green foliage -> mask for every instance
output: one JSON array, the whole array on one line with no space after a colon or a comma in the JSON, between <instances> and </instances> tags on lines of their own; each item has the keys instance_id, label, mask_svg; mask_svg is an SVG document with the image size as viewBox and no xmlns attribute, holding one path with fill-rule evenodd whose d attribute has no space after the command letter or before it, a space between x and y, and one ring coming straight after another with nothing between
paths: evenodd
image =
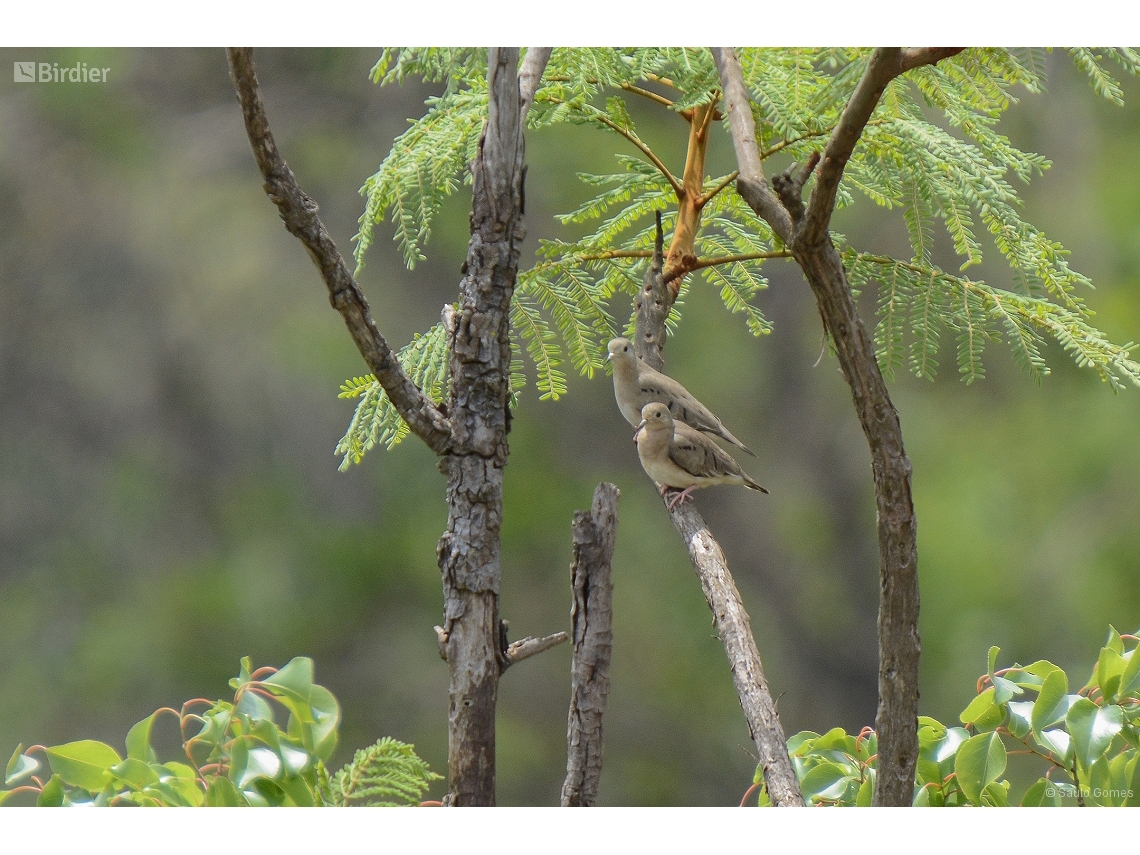
<instances>
[{"instance_id":1,"label":"green foliage","mask_svg":"<svg viewBox=\"0 0 1140 855\"><path fill-rule=\"evenodd\" d=\"M359 750L352 761L321 787L321 797L326 804L334 806L393 806L418 804L432 781L441 780L442 776L431 772L427 764L415 754L413 747L385 736L372 746Z\"/></svg>"},{"instance_id":2,"label":"green foliage","mask_svg":"<svg viewBox=\"0 0 1140 855\"><path fill-rule=\"evenodd\" d=\"M846 168L837 201L842 208L854 204L858 192L884 208L900 207L913 257L895 260L861 252L837 235L855 289L878 286L877 356L888 376L904 364L918 377L935 378L944 329L953 333L958 371L967 384L984 377L984 344L1007 338L1017 362L1038 383L1048 372L1040 347L1050 337L1117 390L1127 381L1140 385L1140 364L1129 356L1135 344L1114 345L1089 323L1090 314L1075 290L1091 283L1067 264L1067 251L1020 216L1021 200L1008 176L1026 182L1049 166L1046 157L1017 149L993 127L1016 98L1015 86L1034 94L1044 89L1044 53L1038 49L972 48L934 65L914 69L889 84ZM654 211L663 210L666 229L675 227L679 180L637 133L627 99L634 96L679 113L719 99L719 79L709 50L662 48L555 48L527 120L532 131L562 123L594 126L615 136L629 154L618 154L613 173L578 176L596 195L559 219L563 224L593 230L581 238L542 240L537 265L519 274L511 317L514 330L534 366L542 398L556 399L567 392L565 358L586 378L606 369L604 345L617 332L609 302L635 293L653 243ZM436 48L385 50L372 79L391 84L412 75L447 84L443 95L428 100L428 112L395 141L391 152L361 191L367 200L355 248L358 265L373 240L373 226L390 215L407 265L419 260L441 200L455 189L476 146L487 102L485 56L480 50ZM738 53L753 102L762 159L779 155L801 161L824 145L864 71L869 49L743 48ZM771 326L753 299L768 285L761 269L764 259L784 255L781 243L731 188L733 175L704 178L701 196L708 197L694 243L700 277L718 290L725 307L759 337ZM353 462L380 440L390 447L407 433L380 390L370 387L337 451ZM945 273L932 261L939 221L964 270L983 261L983 231L1013 271L1014 291ZM1071 50L1072 58L1101 96L1120 103L1120 89L1103 63L1110 59L1132 75L1140 69L1140 55L1129 49ZM445 362L443 351L432 351L433 366Z\"/></svg>"},{"instance_id":3,"label":"green foliage","mask_svg":"<svg viewBox=\"0 0 1140 855\"><path fill-rule=\"evenodd\" d=\"M409 429L400 417L395 407L373 375L352 378L341 385L340 398L361 398L346 433L336 446L335 453L343 457L340 469L345 471L351 463L359 463L365 453L380 442L390 449L406 436ZM398 352L397 358L411 380L435 402L442 401L448 375L447 333L441 321L424 334L417 334L412 341Z\"/></svg>"},{"instance_id":4,"label":"green foliage","mask_svg":"<svg viewBox=\"0 0 1140 855\"><path fill-rule=\"evenodd\" d=\"M995 670L999 648L990 648L987 673L978 680L978 693L959 716L962 726L947 727L931 717L919 716L919 755L913 804L920 806L1096 804L1102 806L1140 806L1140 777L1136 773L1140 743L1140 655L1136 655L1138 635L1122 636L1112 627L1086 685L1070 694L1068 677L1062 669L1047 660ZM789 738L788 747L806 800L814 804L869 806L873 792L877 757L876 734L868 727L855 738L837 727L824 735L804 731ZM1010 753L1030 754L1048 767L1016 802L1010 800L1010 781L1003 779ZM765 791L760 792L759 804L770 804ZM762 785L762 770L758 766L755 782Z\"/></svg>"},{"instance_id":5,"label":"green foliage","mask_svg":"<svg viewBox=\"0 0 1140 855\"><path fill-rule=\"evenodd\" d=\"M354 760L330 778L325 766L336 745L341 712L337 701L327 689L313 682L312 659L296 657L279 670L271 668L253 670L249 657L242 659L240 674L229 683L235 691L232 701L190 700L179 711L164 707L133 726L125 738L126 757L104 742L82 740L52 747L16 748L7 766L0 804L24 793L35 794L37 806L314 806L385 805L417 803L431 781L438 778L409 746L387 738L358 752ZM185 760L161 762L152 746L152 732L158 717L166 713L178 719ZM277 725L274 704L288 713L285 727ZM39 773L44 763L34 755L43 753L49 775ZM206 711L192 714L188 709L208 704ZM187 730L198 725L197 734L187 737Z\"/></svg>"}]
</instances>

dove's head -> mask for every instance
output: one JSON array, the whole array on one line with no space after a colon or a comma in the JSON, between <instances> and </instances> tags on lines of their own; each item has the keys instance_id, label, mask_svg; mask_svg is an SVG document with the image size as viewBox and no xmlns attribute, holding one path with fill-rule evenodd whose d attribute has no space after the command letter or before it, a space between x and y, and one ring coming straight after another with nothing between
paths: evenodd
<instances>
[{"instance_id":1,"label":"dove's head","mask_svg":"<svg viewBox=\"0 0 1140 855\"><path fill-rule=\"evenodd\" d=\"M674 424L670 411L666 405L658 402L654 402L646 405L641 412L642 418L635 433L639 433L644 430L650 433L667 432L670 436L673 432Z\"/></svg>"},{"instance_id":2,"label":"dove's head","mask_svg":"<svg viewBox=\"0 0 1140 855\"><path fill-rule=\"evenodd\" d=\"M633 344L627 338L619 337L611 340L608 345L608 359L612 362L616 363L623 360L627 360L632 363L636 356Z\"/></svg>"}]
</instances>

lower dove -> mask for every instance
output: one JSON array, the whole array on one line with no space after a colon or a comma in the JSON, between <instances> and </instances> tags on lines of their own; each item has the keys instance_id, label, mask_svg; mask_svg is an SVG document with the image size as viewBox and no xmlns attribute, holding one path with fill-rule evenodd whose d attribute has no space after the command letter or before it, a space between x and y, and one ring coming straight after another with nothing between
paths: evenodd
<instances>
[{"instance_id":1,"label":"lower dove","mask_svg":"<svg viewBox=\"0 0 1140 855\"><path fill-rule=\"evenodd\" d=\"M707 436L683 423L674 421L667 406L659 402L652 402L643 408L635 436L639 457L644 470L656 482L662 486L661 492L663 497L669 487L681 490L668 504L670 510L683 501L695 490L717 484L741 485L765 493L769 492L746 473L730 455Z\"/></svg>"},{"instance_id":2,"label":"lower dove","mask_svg":"<svg viewBox=\"0 0 1140 855\"><path fill-rule=\"evenodd\" d=\"M642 417L642 410L645 405L656 402L666 405L673 419L698 430L721 437L751 455L756 455L725 428L718 417L692 395L676 380L654 369L637 357L632 343L627 338L615 338L608 343L608 357L612 364L616 400L622 414L630 424L636 426Z\"/></svg>"}]
</instances>

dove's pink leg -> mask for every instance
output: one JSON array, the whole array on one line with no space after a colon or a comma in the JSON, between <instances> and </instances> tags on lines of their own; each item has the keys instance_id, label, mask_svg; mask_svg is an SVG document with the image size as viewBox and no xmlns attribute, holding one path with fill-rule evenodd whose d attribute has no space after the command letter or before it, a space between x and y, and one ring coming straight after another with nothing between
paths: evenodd
<instances>
[{"instance_id":1,"label":"dove's pink leg","mask_svg":"<svg viewBox=\"0 0 1140 855\"><path fill-rule=\"evenodd\" d=\"M676 505L686 500L697 487L694 485L683 490L673 497L668 504L668 509L673 510Z\"/></svg>"}]
</instances>

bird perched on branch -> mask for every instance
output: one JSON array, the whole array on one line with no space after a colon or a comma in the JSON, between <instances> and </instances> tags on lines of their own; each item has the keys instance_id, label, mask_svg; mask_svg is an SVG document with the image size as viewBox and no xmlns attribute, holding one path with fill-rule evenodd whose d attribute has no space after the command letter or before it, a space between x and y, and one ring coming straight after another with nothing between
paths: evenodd
<instances>
[{"instance_id":1,"label":"bird perched on branch","mask_svg":"<svg viewBox=\"0 0 1140 855\"><path fill-rule=\"evenodd\" d=\"M697 430L719 436L751 455L756 455L725 428L719 418L674 379L654 369L637 357L632 342L625 338L615 338L608 343L608 357L613 366L615 396L621 413L631 425L637 426L642 417L642 410L647 404L657 402L665 405L674 420L681 422Z\"/></svg>"},{"instance_id":2,"label":"bird perched on branch","mask_svg":"<svg viewBox=\"0 0 1140 855\"><path fill-rule=\"evenodd\" d=\"M639 458L646 473L661 486L662 497L670 487L681 491L668 504L670 510L683 501L695 490L717 484L741 485L765 493L769 492L746 473L728 453L705 435L682 422L675 422L667 406L659 401L644 406L635 435Z\"/></svg>"}]
</instances>

